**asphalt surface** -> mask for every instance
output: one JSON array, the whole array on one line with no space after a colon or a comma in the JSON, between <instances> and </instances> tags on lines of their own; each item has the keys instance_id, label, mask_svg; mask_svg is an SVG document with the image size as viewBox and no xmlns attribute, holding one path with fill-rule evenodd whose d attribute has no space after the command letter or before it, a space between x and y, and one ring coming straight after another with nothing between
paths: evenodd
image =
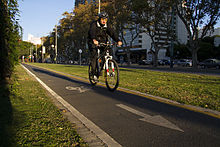
<instances>
[{"instance_id":1,"label":"asphalt surface","mask_svg":"<svg viewBox=\"0 0 220 147\"><path fill-rule=\"evenodd\" d=\"M195 147L220 147L220 119L216 118L200 113L158 102L137 95L119 91L111 92L107 90L107 88L100 86L91 86L89 83L81 81L77 79L68 77L43 69L35 67L31 67L30 65L24 65L26 67L54 91L87 118L95 124L110 136L118 143L122 146L129 147L144 147L148 146L161 147L167 146L172 147L172 146Z\"/></svg>"}]
</instances>

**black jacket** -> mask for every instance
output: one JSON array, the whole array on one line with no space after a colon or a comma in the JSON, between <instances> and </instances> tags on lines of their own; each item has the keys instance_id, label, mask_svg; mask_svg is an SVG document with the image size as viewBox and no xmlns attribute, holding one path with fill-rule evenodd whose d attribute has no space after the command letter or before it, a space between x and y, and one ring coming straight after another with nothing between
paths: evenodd
<instances>
[{"instance_id":1,"label":"black jacket","mask_svg":"<svg viewBox=\"0 0 220 147\"><path fill-rule=\"evenodd\" d=\"M103 26L100 24L98 20L93 22L92 22L90 26L90 28L88 34L88 44L91 45L93 44L93 39L95 39L100 42L102 43L106 43L108 40L108 35L115 41L117 42L120 41L117 34L114 31L110 26L110 25L107 24Z\"/></svg>"}]
</instances>

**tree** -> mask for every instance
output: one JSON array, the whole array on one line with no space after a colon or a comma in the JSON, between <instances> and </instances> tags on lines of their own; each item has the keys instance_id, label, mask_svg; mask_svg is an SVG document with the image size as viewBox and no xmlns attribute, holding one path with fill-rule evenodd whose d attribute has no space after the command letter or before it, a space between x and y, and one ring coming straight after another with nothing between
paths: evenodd
<instances>
[{"instance_id":1,"label":"tree","mask_svg":"<svg viewBox=\"0 0 220 147\"><path fill-rule=\"evenodd\" d=\"M73 12L69 12L71 13L66 12L63 14L64 18L60 20L60 23L58 27L58 45L59 55L66 60L78 60L79 49L83 49L83 57L87 51L86 47L87 41L87 37L90 24L93 20L95 20L97 10L95 9L95 5L87 3L83 4L79 4L79 6L75 8Z\"/></svg>"},{"instance_id":2,"label":"tree","mask_svg":"<svg viewBox=\"0 0 220 147\"><path fill-rule=\"evenodd\" d=\"M200 48L198 52L198 60L200 61L210 58L218 58L218 56L220 52L219 53L220 49L219 51L220 48L219 47L215 47L214 42L215 36L211 37L207 36L208 37L204 37L200 42L200 44L199 48Z\"/></svg>"},{"instance_id":3,"label":"tree","mask_svg":"<svg viewBox=\"0 0 220 147\"><path fill-rule=\"evenodd\" d=\"M151 1L145 0L136 0L132 0L132 4L133 10L138 18L140 22L140 24L143 28L143 32L147 33L151 39L151 52L152 52L154 56L153 61L155 68L157 64L159 50L164 48L168 45L168 41L172 39L176 39L172 32L171 23L171 11L172 9L170 1L156 0ZM163 40L163 42L160 41Z\"/></svg>"},{"instance_id":4,"label":"tree","mask_svg":"<svg viewBox=\"0 0 220 147\"><path fill-rule=\"evenodd\" d=\"M175 6L176 11L178 15L183 22L187 30L189 37L188 49L191 51L193 63L193 68L197 68L198 61L197 57L197 53L200 48L200 41L207 33L209 31L213 30L215 25L219 18L220 13L219 12L219 7L220 1L216 0L186 0L188 1L182 0L174 0L173 3ZM198 28L202 27L202 29Z\"/></svg>"},{"instance_id":5,"label":"tree","mask_svg":"<svg viewBox=\"0 0 220 147\"><path fill-rule=\"evenodd\" d=\"M184 44L174 44L174 52L173 50L175 57L173 58L178 59L184 59L188 58L191 54L189 50L188 50L186 45ZM168 56L170 56L170 52L167 52Z\"/></svg>"},{"instance_id":6,"label":"tree","mask_svg":"<svg viewBox=\"0 0 220 147\"><path fill-rule=\"evenodd\" d=\"M74 43L74 46L76 54L79 55L79 49L81 49L83 50L82 54L83 58L88 51L87 48L87 43L88 33L91 22L95 20L97 17L98 11L96 8L94 3L87 3L87 1L85 5L80 5L76 8L75 9L73 13L75 14L72 21L73 28L71 36ZM79 57L78 55L77 58Z\"/></svg>"},{"instance_id":7,"label":"tree","mask_svg":"<svg viewBox=\"0 0 220 147\"><path fill-rule=\"evenodd\" d=\"M23 56L28 56L30 53L30 48L33 48L34 44L33 44L29 42L19 40L18 45L17 44L16 48L18 52L18 57L21 58Z\"/></svg>"},{"instance_id":8,"label":"tree","mask_svg":"<svg viewBox=\"0 0 220 147\"><path fill-rule=\"evenodd\" d=\"M0 79L5 79L5 77L10 76L13 70L14 66L18 60L17 55L16 47L18 43L18 40L21 40L21 38L19 34L21 29L16 19L17 13L18 15L18 11L17 6L18 8L17 0L1 0L0 3L0 49L0 63L1 61L0 68Z\"/></svg>"}]
</instances>

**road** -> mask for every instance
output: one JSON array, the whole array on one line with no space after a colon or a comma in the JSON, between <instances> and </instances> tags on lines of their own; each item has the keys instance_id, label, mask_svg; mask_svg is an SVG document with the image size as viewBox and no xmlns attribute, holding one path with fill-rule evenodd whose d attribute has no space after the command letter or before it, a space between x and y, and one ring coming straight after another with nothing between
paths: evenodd
<instances>
[{"instance_id":1,"label":"road","mask_svg":"<svg viewBox=\"0 0 220 147\"><path fill-rule=\"evenodd\" d=\"M106 144L109 146L141 147L152 146L157 147L172 146L195 147L220 147L220 119L209 116L201 113L195 112L182 108L159 102L134 94L128 93L121 91L110 92L104 86L92 86L87 82L77 79L73 77L69 77L43 69L27 65L24 66L33 73L51 89L62 98L88 120L93 123L92 127L94 125L102 131L100 137L104 133L103 139L109 140L113 140L113 144ZM98 133L94 131L95 134Z\"/></svg>"}]
</instances>

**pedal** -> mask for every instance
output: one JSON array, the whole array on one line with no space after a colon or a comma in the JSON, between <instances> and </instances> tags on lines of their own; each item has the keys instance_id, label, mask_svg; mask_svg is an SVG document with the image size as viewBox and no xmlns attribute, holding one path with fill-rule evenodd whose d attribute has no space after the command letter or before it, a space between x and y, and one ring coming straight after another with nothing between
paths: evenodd
<instances>
[{"instance_id":1,"label":"pedal","mask_svg":"<svg viewBox=\"0 0 220 147\"><path fill-rule=\"evenodd\" d=\"M95 82L98 82L99 81L96 75L95 74L93 78Z\"/></svg>"}]
</instances>

